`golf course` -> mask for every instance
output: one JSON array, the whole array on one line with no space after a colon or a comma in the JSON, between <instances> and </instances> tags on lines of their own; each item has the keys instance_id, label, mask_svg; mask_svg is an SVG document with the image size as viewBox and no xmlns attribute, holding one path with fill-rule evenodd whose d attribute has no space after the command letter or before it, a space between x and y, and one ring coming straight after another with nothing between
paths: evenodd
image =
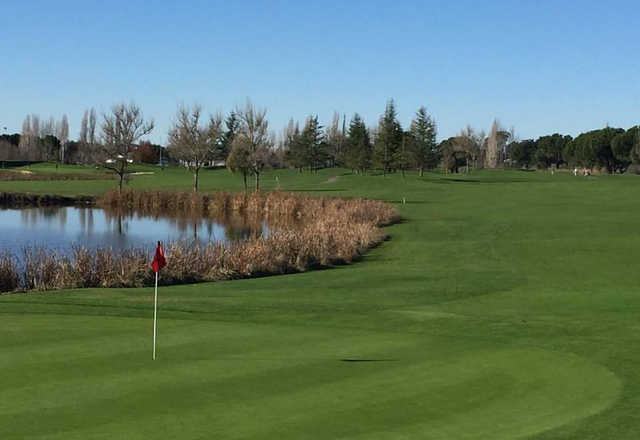
<instances>
[{"instance_id":1,"label":"golf course","mask_svg":"<svg viewBox=\"0 0 640 440\"><path fill-rule=\"evenodd\" d=\"M341 169L324 169L314 173L282 169L263 173L262 191L280 190L321 196L374 199L392 203L404 220L384 229L390 238L352 264L300 273L209 283L162 286L159 290L157 360L151 361L154 288L124 289L84 289L0 295L0 439L442 439L637 439L640 431L640 301L640 205L640 177L633 175L575 176L571 173L488 169L458 174L429 173L357 174ZM0 182L0 192L100 196L118 184L115 180L44 180ZM139 166L127 188L191 191L192 174L179 167ZM243 191L242 178L224 170L202 170L198 191ZM98 173L89 167L38 165L24 169L39 173Z\"/></svg>"}]
</instances>

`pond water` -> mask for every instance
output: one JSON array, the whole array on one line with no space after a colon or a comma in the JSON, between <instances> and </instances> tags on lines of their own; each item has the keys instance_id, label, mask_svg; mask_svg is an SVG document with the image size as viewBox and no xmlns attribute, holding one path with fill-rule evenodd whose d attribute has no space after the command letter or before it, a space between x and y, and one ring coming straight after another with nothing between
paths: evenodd
<instances>
[{"instance_id":1,"label":"pond water","mask_svg":"<svg viewBox=\"0 0 640 440\"><path fill-rule=\"evenodd\" d=\"M238 218L223 220L171 218L157 218L134 215L116 215L99 208L87 207L30 207L17 209L0 208L0 252L8 251L15 255L20 255L25 247L43 246L58 251L66 252L74 245L82 245L90 248L105 247L120 249L133 247L153 249L156 242L185 241L202 243L221 241L226 242L246 238L254 234L263 235L269 234L266 225L250 226Z\"/></svg>"}]
</instances>

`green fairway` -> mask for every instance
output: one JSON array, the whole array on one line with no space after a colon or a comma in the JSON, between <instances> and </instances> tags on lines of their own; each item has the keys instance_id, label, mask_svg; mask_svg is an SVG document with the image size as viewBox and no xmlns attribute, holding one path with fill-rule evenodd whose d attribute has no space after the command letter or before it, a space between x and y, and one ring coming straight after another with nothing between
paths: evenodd
<instances>
[{"instance_id":1,"label":"green fairway","mask_svg":"<svg viewBox=\"0 0 640 440\"><path fill-rule=\"evenodd\" d=\"M338 196L376 198L394 203L406 221L386 229L391 238L354 265L300 274L206 284L160 288L158 361L151 361L152 289L95 289L0 296L0 439L144 439L151 438L206 439L545 439L637 439L640 432L640 353L635 348L640 339L640 285L639 256L640 177L634 176L575 177L569 174L487 170L466 175L355 176L345 170L324 170L314 175L287 170L265 173L262 187ZM0 182L0 191L96 195L116 185L116 181ZM147 167L129 183L132 188L190 189L190 176L182 169ZM201 173L201 190L242 189L241 178L222 170Z\"/></svg>"}]
</instances>

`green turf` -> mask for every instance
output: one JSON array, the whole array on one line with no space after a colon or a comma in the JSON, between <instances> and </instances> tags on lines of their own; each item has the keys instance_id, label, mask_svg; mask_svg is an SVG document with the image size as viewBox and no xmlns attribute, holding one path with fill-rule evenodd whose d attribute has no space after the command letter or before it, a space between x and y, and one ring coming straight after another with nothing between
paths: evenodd
<instances>
[{"instance_id":1,"label":"green turf","mask_svg":"<svg viewBox=\"0 0 640 440\"><path fill-rule=\"evenodd\" d=\"M386 229L393 238L367 255L361 263L335 269L259 279L161 288L160 295L159 360L151 362L152 289L85 290L0 297L0 438L90 439L94 438L357 439L636 439L640 430L640 353L636 348L640 333L639 257L640 237L638 230L640 179L634 176L581 177L510 171L488 171L456 176L353 176L344 171L325 170L313 176L280 170L278 180L282 188L327 195L372 197L396 203L405 196L407 204L396 204L407 221ZM189 189L189 177L183 170L169 169L133 178L131 187ZM203 189L241 188L241 180L223 170L203 173ZM56 191L71 194L99 192L106 187L94 182L56 182ZM40 182L0 183L0 190L46 191ZM273 171L262 180L268 189L277 185Z\"/></svg>"}]
</instances>

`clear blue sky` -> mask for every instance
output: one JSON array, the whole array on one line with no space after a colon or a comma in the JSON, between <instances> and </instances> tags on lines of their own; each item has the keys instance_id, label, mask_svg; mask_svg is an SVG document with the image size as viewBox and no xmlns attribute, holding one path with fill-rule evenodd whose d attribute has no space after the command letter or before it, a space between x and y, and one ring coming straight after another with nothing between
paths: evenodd
<instances>
[{"instance_id":1,"label":"clear blue sky","mask_svg":"<svg viewBox=\"0 0 640 440\"><path fill-rule=\"evenodd\" d=\"M72 137L77 137L83 109L94 105L101 112L117 102L135 100L158 125L151 139L165 144L167 130L178 103L200 102L206 111L228 111L249 97L259 106L267 107L272 127L279 132L291 116L302 121L311 112L327 123L335 110L349 116L358 111L370 126L375 124L389 97L395 98L401 122L406 125L419 105L425 105L439 123L439 138L451 136L468 123L487 130L495 116L507 127L514 126L522 139L555 132L573 134L608 125L627 127L640 123L640 5L638 1L507 0L484 2L470 1L349 1L197 2L151 1L70 2L6 1L0 5L0 132L17 132L26 113L36 113L43 117L69 115Z\"/></svg>"}]
</instances>

